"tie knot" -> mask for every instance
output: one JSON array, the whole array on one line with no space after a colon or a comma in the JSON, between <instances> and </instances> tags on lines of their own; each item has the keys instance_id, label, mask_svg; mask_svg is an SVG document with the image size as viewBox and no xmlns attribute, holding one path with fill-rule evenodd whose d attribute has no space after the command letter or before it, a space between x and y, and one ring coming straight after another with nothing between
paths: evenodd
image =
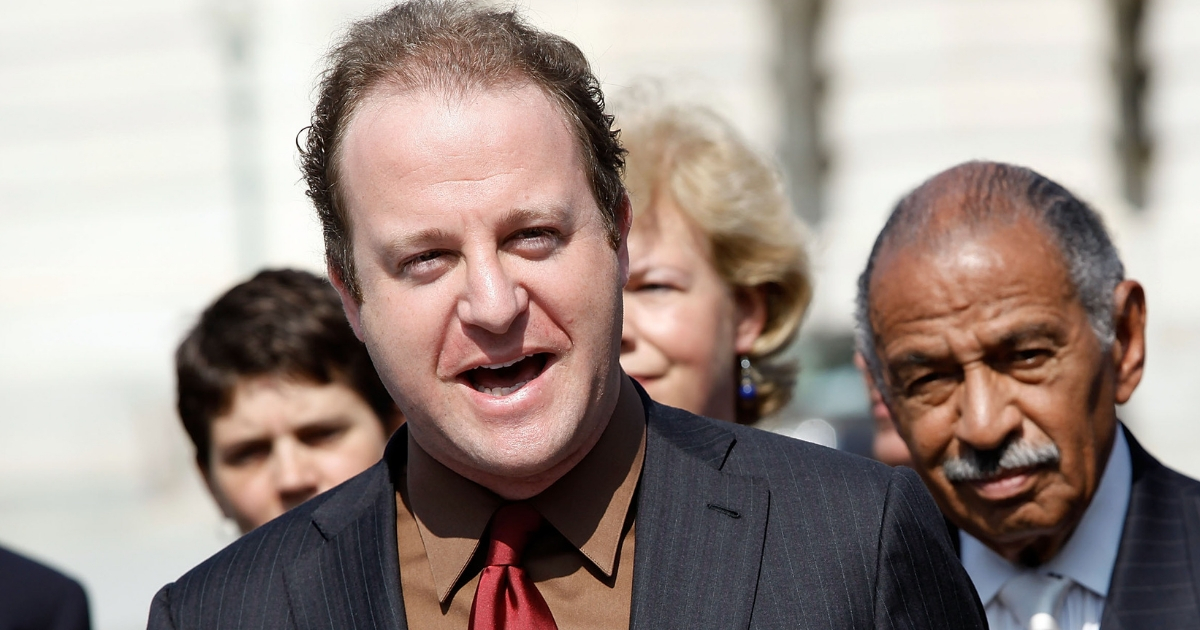
<instances>
[{"instance_id":1,"label":"tie knot","mask_svg":"<svg viewBox=\"0 0 1200 630\"><path fill-rule=\"evenodd\" d=\"M1025 627L1035 630L1058 630L1059 626L1056 620L1068 590L1073 583L1071 579L1055 574L1041 574L1031 571L1013 576L1001 589L998 594L999 599L1021 620Z\"/></svg>"},{"instance_id":2,"label":"tie knot","mask_svg":"<svg viewBox=\"0 0 1200 630\"><path fill-rule=\"evenodd\" d=\"M542 526L543 517L528 503L518 502L504 505L493 516L490 532L490 542L486 562L487 566L521 566L521 557L532 534Z\"/></svg>"}]
</instances>

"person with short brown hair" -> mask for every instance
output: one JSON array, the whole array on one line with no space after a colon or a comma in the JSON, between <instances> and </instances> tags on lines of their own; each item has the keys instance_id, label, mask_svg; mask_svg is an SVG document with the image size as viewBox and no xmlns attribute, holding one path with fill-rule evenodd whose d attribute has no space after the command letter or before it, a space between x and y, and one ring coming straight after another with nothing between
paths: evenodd
<instances>
[{"instance_id":1,"label":"person with short brown hair","mask_svg":"<svg viewBox=\"0 0 1200 630\"><path fill-rule=\"evenodd\" d=\"M195 449L195 461L220 509L245 533L369 467L381 457L386 440L403 419L375 371L365 348L350 329L335 289L324 279L301 270L266 270L226 291L206 309L176 351L177 410Z\"/></svg>"}]
</instances>

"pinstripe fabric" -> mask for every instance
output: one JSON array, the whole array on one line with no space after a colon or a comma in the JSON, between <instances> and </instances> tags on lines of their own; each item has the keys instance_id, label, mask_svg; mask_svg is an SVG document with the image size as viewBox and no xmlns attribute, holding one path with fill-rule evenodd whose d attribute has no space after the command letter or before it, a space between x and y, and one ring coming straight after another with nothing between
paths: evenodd
<instances>
[{"instance_id":1,"label":"pinstripe fabric","mask_svg":"<svg viewBox=\"0 0 1200 630\"><path fill-rule=\"evenodd\" d=\"M680 628L986 628L982 608L956 556L939 512L915 473L780 436L702 418L646 400L651 417L638 518L638 547L635 561L633 627L639 629ZM738 519L712 508L710 504L738 513Z\"/></svg>"},{"instance_id":2,"label":"pinstripe fabric","mask_svg":"<svg viewBox=\"0 0 1200 630\"><path fill-rule=\"evenodd\" d=\"M390 441L386 459L355 478L247 534L179 579L160 590L151 606L148 628L242 629L253 630L296 628L380 629L405 627L396 547L394 495L386 464L398 451L403 458L404 439Z\"/></svg>"},{"instance_id":3,"label":"pinstripe fabric","mask_svg":"<svg viewBox=\"0 0 1200 630\"><path fill-rule=\"evenodd\" d=\"M1133 479L1130 503L1101 624L1104 630L1139 630L1145 628L1163 630L1200 628L1200 483L1168 469L1146 452L1126 429L1131 455Z\"/></svg>"},{"instance_id":4,"label":"pinstripe fabric","mask_svg":"<svg viewBox=\"0 0 1200 630\"><path fill-rule=\"evenodd\" d=\"M639 491L631 626L640 629L687 628L984 628L982 608L958 562L932 500L911 470L894 471L874 462L783 437L699 417L651 402L639 388L649 415L645 464ZM247 535L159 592L152 603L149 625L151 629L405 628L395 536L395 496L387 462L397 470L404 466L406 433L403 429L392 439L383 463Z\"/></svg>"}]
</instances>

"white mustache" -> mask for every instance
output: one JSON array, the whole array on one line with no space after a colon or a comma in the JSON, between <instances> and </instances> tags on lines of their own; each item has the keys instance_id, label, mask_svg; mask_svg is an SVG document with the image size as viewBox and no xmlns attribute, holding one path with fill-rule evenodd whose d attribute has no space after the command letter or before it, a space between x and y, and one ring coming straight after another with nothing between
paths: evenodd
<instances>
[{"instance_id":1,"label":"white mustache","mask_svg":"<svg viewBox=\"0 0 1200 630\"><path fill-rule=\"evenodd\" d=\"M961 457L947 459L943 462L942 469L947 480L951 482L980 481L999 476L1010 470L1058 463L1061 458L1060 450L1053 442L1037 445L1030 444L1022 441L1012 441L1000 447L987 451L978 451L968 448Z\"/></svg>"}]
</instances>

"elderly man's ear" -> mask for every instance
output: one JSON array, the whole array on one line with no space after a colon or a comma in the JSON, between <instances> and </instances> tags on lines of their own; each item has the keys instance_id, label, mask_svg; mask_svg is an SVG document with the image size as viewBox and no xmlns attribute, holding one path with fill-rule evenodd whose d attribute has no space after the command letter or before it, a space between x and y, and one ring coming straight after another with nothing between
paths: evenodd
<instances>
[{"instance_id":1,"label":"elderly man's ear","mask_svg":"<svg viewBox=\"0 0 1200 630\"><path fill-rule=\"evenodd\" d=\"M1127 402L1140 382L1144 370L1145 354L1145 329L1147 314L1146 300L1143 288L1139 283L1133 280L1124 280L1114 289L1114 299L1115 337L1111 353L1116 371L1116 381L1115 398L1118 405Z\"/></svg>"}]
</instances>

